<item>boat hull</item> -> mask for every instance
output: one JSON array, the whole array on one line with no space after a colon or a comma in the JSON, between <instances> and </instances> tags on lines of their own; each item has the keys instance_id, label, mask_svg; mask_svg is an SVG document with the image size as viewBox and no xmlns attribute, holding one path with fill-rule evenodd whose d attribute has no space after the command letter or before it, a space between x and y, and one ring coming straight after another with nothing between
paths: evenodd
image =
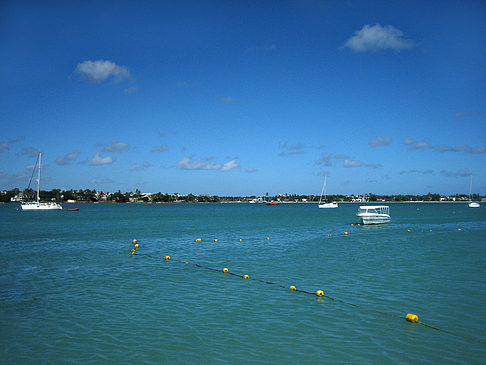
<instances>
[{"instance_id":1,"label":"boat hull","mask_svg":"<svg viewBox=\"0 0 486 365\"><path fill-rule=\"evenodd\" d=\"M476 202L472 202L467 205L471 208L479 208L480 206L480 204Z\"/></svg>"},{"instance_id":2,"label":"boat hull","mask_svg":"<svg viewBox=\"0 0 486 365\"><path fill-rule=\"evenodd\" d=\"M335 202L331 202L329 203L324 203L318 204L318 208L325 209L327 209L338 208L338 204Z\"/></svg>"},{"instance_id":3,"label":"boat hull","mask_svg":"<svg viewBox=\"0 0 486 365\"><path fill-rule=\"evenodd\" d=\"M360 223L364 225L381 224L389 223L390 221L390 216L385 214L372 214L368 213L368 214L357 215Z\"/></svg>"},{"instance_id":4,"label":"boat hull","mask_svg":"<svg viewBox=\"0 0 486 365\"><path fill-rule=\"evenodd\" d=\"M62 208L59 204L55 203L28 203L24 204L21 204L21 209L24 210L61 210Z\"/></svg>"}]
</instances>

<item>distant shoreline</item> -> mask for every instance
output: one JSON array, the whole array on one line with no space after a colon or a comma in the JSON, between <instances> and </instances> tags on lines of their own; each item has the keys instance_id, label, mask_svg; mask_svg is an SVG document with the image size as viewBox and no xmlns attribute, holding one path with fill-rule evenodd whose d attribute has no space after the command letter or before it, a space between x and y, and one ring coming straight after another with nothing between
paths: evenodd
<instances>
[{"instance_id":1,"label":"distant shoreline","mask_svg":"<svg viewBox=\"0 0 486 365\"><path fill-rule=\"evenodd\" d=\"M79 201L73 202L61 202L61 204L140 204L138 205L153 204L244 204L265 205L265 202L259 203L251 203L248 201L230 201L208 202L136 202L123 202L103 201L99 202ZM370 202L360 202L338 201L337 204L355 204L372 205L395 204L410 204L408 203L417 204L467 204L472 201L392 201ZM300 204L313 204L317 206L318 202L278 202L279 205ZM20 204L20 202L0 202L0 204Z\"/></svg>"}]
</instances>

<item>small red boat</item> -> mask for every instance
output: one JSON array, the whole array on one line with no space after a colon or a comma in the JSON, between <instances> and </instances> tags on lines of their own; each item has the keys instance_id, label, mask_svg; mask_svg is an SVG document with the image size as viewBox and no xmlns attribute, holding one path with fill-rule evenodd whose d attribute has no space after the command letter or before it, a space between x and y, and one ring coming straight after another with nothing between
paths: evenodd
<instances>
[{"instance_id":1,"label":"small red boat","mask_svg":"<svg viewBox=\"0 0 486 365\"><path fill-rule=\"evenodd\" d=\"M79 208L65 208L62 210L69 211L79 211Z\"/></svg>"},{"instance_id":2,"label":"small red boat","mask_svg":"<svg viewBox=\"0 0 486 365\"><path fill-rule=\"evenodd\" d=\"M267 202L266 205L277 205L281 204L273 201L271 202Z\"/></svg>"}]
</instances>

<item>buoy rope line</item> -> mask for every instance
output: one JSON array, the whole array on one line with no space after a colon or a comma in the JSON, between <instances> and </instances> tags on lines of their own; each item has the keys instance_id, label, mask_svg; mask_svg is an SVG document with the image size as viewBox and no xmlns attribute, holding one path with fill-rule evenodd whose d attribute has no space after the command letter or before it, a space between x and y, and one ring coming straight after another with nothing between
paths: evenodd
<instances>
[{"instance_id":1,"label":"buoy rope line","mask_svg":"<svg viewBox=\"0 0 486 365\"><path fill-rule=\"evenodd\" d=\"M314 292L298 289L292 285L288 287L275 282L265 280L257 278L251 277L247 274L243 275L231 272L226 267L222 269L217 269L186 261L174 259L170 256L165 256L161 259L166 262L175 262L200 268L215 272L220 272L241 278L260 282L265 284L278 286L278 287L305 294L327 298L331 300L357 308L361 308L367 310L384 315L397 318L404 319L409 322L416 323L435 330L441 332L482 343L486 342L474 338L470 338L447 330L442 329L420 321L417 315L408 313L406 316L400 316L377 310L368 309L360 305L348 302L325 294L323 290L318 290ZM135 239L133 243L135 247L131 249L131 255L144 256L160 261L161 258L153 255L136 253L136 250L139 246Z\"/></svg>"},{"instance_id":2,"label":"buoy rope line","mask_svg":"<svg viewBox=\"0 0 486 365\"><path fill-rule=\"evenodd\" d=\"M382 234L389 234L390 231L383 232L369 231L361 231L359 227L351 232L345 231L341 233L325 234L319 234L316 236L321 237L328 239L341 237L352 236L362 236ZM464 230L462 228L452 229L445 229L439 228L431 229L433 228L425 229L401 229L395 229L390 232L394 233L398 232L413 233L421 233L434 232L447 233L460 231ZM216 243L221 242L217 239L209 239L198 238L194 239L194 243ZM350 225L352 226L365 227L360 224L355 223ZM241 237L236 241L241 242L245 242ZM270 240L270 238L266 236L266 240Z\"/></svg>"}]
</instances>

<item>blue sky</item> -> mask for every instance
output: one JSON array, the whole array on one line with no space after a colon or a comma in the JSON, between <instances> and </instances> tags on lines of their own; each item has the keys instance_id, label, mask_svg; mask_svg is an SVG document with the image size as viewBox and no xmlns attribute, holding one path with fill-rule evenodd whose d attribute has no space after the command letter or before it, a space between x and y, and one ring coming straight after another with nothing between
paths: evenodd
<instances>
[{"instance_id":1,"label":"blue sky","mask_svg":"<svg viewBox=\"0 0 486 365\"><path fill-rule=\"evenodd\" d=\"M328 193L357 194L369 193L384 194L469 193L470 175L474 176L473 192L486 194L486 3L482 1L202 1L5 1L0 4L0 189L26 188L39 150L43 153L42 188L116 190L129 191L230 195L299 194L319 194L326 174Z\"/></svg>"}]
</instances>

